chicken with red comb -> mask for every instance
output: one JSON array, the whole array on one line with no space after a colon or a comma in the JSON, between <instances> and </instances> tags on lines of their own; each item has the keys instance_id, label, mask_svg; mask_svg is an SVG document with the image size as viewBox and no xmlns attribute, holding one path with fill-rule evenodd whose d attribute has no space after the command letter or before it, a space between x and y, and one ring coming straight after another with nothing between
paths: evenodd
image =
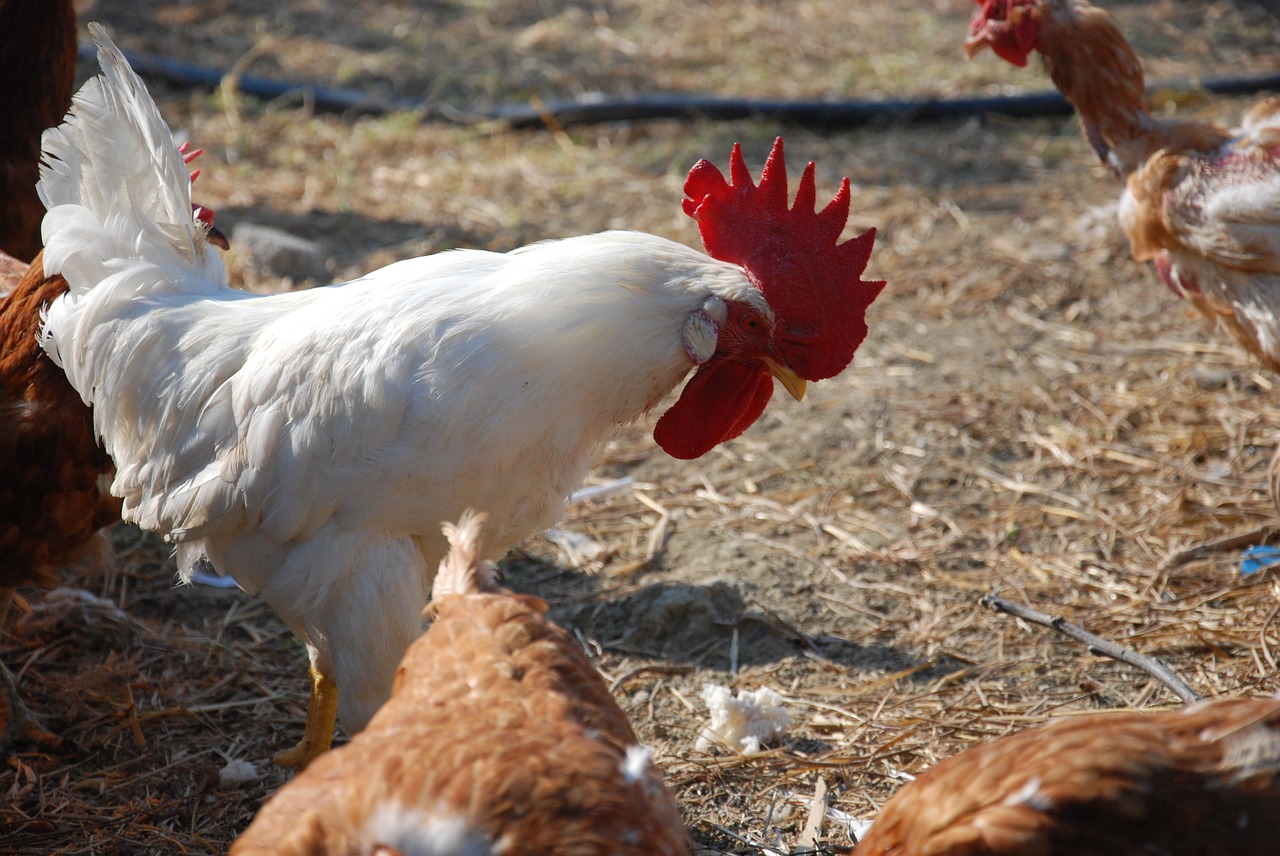
<instances>
[{"instance_id":1,"label":"chicken with red comb","mask_svg":"<svg viewBox=\"0 0 1280 856\"><path fill-rule=\"evenodd\" d=\"M788 208L788 185L782 138L777 138L763 169L759 185L755 185L738 143L732 150L729 182L714 164L704 159L693 166L685 184L684 211L698 222L705 250L714 258L742 266L749 280L761 290L774 313L773 344L777 354L757 363L709 361L701 365L674 406L663 415L655 428L655 440L676 458L694 458L745 430L762 414L773 392L771 373L798 399L804 395L804 382L830 378L845 369L868 332L864 314L886 283L861 280L874 244L875 228L841 243L850 208L850 181L845 177L835 197L821 212L816 211L815 165L810 161L803 173L793 207ZM708 407L709 400L739 401L738 409Z\"/></svg>"},{"instance_id":2,"label":"chicken with red comb","mask_svg":"<svg viewBox=\"0 0 1280 856\"><path fill-rule=\"evenodd\" d=\"M865 309L882 285L859 280L872 236L837 243L849 205L847 188L822 213L815 213L812 168L806 173L795 209L789 209L780 143L757 189L737 152L731 186L697 166L688 187L712 255L656 235L617 230L536 243L507 253L455 250L398 262L349 282L309 291L251 297L233 291L200 223L191 221L189 181L176 154L137 161L167 129L144 87L103 33L92 27L104 73L83 88L66 123L45 134L46 266L66 276L72 291L49 307L42 342L87 401L118 471L112 490L124 498L124 517L173 541L184 579L206 563L268 601L308 648L313 691L302 742L276 760L301 767L329 746L337 717L354 734L388 698L399 659L422 631L422 611L445 546L436 523L472 507L488 513L493 556L555 521L612 433L661 404L692 372L693 378L654 432L660 447L678 458L696 457L745 430L764 411L775 375L799 397L806 379L825 378L846 365L865 332Z\"/></svg>"},{"instance_id":3,"label":"chicken with red comb","mask_svg":"<svg viewBox=\"0 0 1280 856\"><path fill-rule=\"evenodd\" d=\"M1142 62L1110 13L1083 0L975 0L979 7L974 11L964 49L970 59L989 46L999 57L1022 67L1032 51L1039 53L1054 84L1079 113L1084 136L1103 165L1124 184L1118 210L1120 226L1128 238L1133 260L1152 262L1157 276L1172 292L1192 304L1211 324L1223 328L1271 371L1280 371L1280 98L1268 97L1251 107L1234 130L1216 122L1149 111ZM1279 451L1271 462L1271 484L1280 484Z\"/></svg>"}]
</instances>

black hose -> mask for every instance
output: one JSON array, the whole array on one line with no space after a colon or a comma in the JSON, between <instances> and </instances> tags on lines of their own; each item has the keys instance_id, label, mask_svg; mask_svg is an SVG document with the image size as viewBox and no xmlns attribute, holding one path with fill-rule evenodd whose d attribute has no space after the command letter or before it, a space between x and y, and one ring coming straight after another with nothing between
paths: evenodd
<instances>
[{"instance_id":1,"label":"black hose","mask_svg":"<svg viewBox=\"0 0 1280 856\"><path fill-rule=\"evenodd\" d=\"M464 125L497 121L515 129L657 119L703 119L723 120L760 119L821 129L847 128L885 120L905 122L959 118L994 113L1018 118L1069 115L1073 107L1057 92L1039 92L1012 96L834 101L794 101L748 98L731 98L689 93L659 93L631 96L597 95L538 103L464 109L407 98L382 99L357 90L317 86L243 74L236 83L239 92L267 101L292 94L305 99L316 111L369 114L405 111L417 113L427 119ZM213 89L219 86L226 72L169 58L128 55L129 62L139 75L184 87ZM1257 74L1206 78L1197 83L1175 82L1150 87L1159 91L1205 90L1219 95L1237 95L1280 89L1280 71ZM81 48L81 57L92 58L93 48Z\"/></svg>"}]
</instances>

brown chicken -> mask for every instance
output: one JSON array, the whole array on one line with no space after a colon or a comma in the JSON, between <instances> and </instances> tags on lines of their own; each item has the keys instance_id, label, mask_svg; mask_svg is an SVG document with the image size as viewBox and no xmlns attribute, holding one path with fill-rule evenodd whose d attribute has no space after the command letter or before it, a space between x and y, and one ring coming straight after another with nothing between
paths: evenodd
<instances>
[{"instance_id":1,"label":"brown chicken","mask_svg":"<svg viewBox=\"0 0 1280 856\"><path fill-rule=\"evenodd\" d=\"M1210 322L1224 327L1269 369L1280 372L1280 99L1268 98L1246 112L1240 128L1232 130L1210 122L1152 116L1146 108L1142 64L1110 15L1082 0L975 0L979 5L972 18L964 50L970 58L987 47L1006 60L1021 67L1038 50L1054 83L1080 114L1085 136L1105 166L1126 184L1118 212L1135 260L1153 262L1159 278L1176 294L1192 303ZM1280 499L1280 449L1271 462L1272 499Z\"/></svg>"},{"instance_id":2,"label":"brown chicken","mask_svg":"<svg viewBox=\"0 0 1280 856\"><path fill-rule=\"evenodd\" d=\"M396 674L393 696L349 744L322 755L270 800L230 852L232 856L351 854L502 854L506 856L688 854L686 830L676 806L625 717L575 638L545 617L545 602L497 587L495 565L480 560L482 516L467 513L456 527L444 527L451 548L436 577L431 607L436 616L431 628L410 647Z\"/></svg>"},{"instance_id":3,"label":"brown chicken","mask_svg":"<svg viewBox=\"0 0 1280 856\"><path fill-rule=\"evenodd\" d=\"M54 584L52 572L76 558L98 530L119 518L120 502L107 492L113 465L94 435L90 412L59 370L42 352L38 338L41 307L67 289L61 277L44 277L39 255L9 294L0 299L0 584L10 587L27 583Z\"/></svg>"},{"instance_id":4,"label":"brown chicken","mask_svg":"<svg viewBox=\"0 0 1280 856\"><path fill-rule=\"evenodd\" d=\"M854 856L1148 856L1270 856L1280 851L1280 699L1217 699L1168 712L1096 714L1070 717L963 752L920 775L886 803Z\"/></svg>"},{"instance_id":5,"label":"brown chicken","mask_svg":"<svg viewBox=\"0 0 1280 856\"><path fill-rule=\"evenodd\" d=\"M1031 51L1039 51L1054 83L1079 112L1085 136L1105 166L1126 182L1119 215L1136 261L1153 261L1161 281L1212 320L1225 325L1248 350L1274 371L1280 371L1280 99L1268 98L1248 110L1239 129L1231 130L1210 122L1152 116L1146 108L1142 64L1108 13L1081 0L976 0L980 7L973 15L964 49L971 58L987 46L1014 65L1025 65Z\"/></svg>"},{"instance_id":6,"label":"brown chicken","mask_svg":"<svg viewBox=\"0 0 1280 856\"><path fill-rule=\"evenodd\" d=\"M121 501L108 493L114 466L97 439L90 410L39 345L42 310L68 289L62 276L44 277L39 229L45 209L36 191L43 130L59 124L71 103L77 52L75 13L71 0L0 0L0 101L0 235L0 250L31 267L0 259L0 437L0 629L18 585L54 585L56 571L89 551L109 549L94 533L120 518ZM0 749L19 737L52 746L58 740L38 726L18 697L12 676L0 663ZM200 210L201 219L212 226L212 212ZM225 247L225 238L215 231L212 240Z\"/></svg>"},{"instance_id":7,"label":"brown chicken","mask_svg":"<svg viewBox=\"0 0 1280 856\"><path fill-rule=\"evenodd\" d=\"M32 265L24 271L11 260L0 266L0 309L0 629L17 585L54 583L53 572L85 550L98 529L119 518L120 503L105 490L112 464L94 436L90 413L61 371L45 355L38 344L41 308L67 290L61 277L44 278L40 258L40 225L45 209L36 192L42 131L59 123L69 106L74 83L77 43L74 6L70 0L0 0L0 117L0 250ZM57 741L33 721L17 694L12 677L0 663L0 748L20 736L48 746Z\"/></svg>"},{"instance_id":8,"label":"brown chicken","mask_svg":"<svg viewBox=\"0 0 1280 856\"><path fill-rule=\"evenodd\" d=\"M39 255L13 289L0 300L0 628L17 586L27 584L52 585L57 581L53 573L95 546L94 534L120 517L120 501L108 493L113 464L95 437L90 412L66 380L65 375L42 352L38 338L41 307L67 289L62 277L44 277ZM27 713L14 689L12 678L0 663L0 748L19 735L46 745L55 742Z\"/></svg>"}]
</instances>

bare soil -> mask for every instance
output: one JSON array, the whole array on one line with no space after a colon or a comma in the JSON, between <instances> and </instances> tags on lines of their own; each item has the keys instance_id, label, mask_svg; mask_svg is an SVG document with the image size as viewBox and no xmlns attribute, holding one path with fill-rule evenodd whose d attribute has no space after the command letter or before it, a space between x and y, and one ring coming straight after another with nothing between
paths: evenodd
<instances>
[{"instance_id":1,"label":"bare soil","mask_svg":"<svg viewBox=\"0 0 1280 856\"><path fill-rule=\"evenodd\" d=\"M854 184L851 231L879 228L869 275L889 280L853 366L797 404L780 395L747 435L688 465L663 456L643 423L619 432L591 481L635 480L609 497L572 505L561 528L602 548L586 559L541 536L515 548L503 566L508 585L547 598L555 617L580 635L670 779L696 842L709 853L791 852L819 776L832 787L834 809L865 819L912 773L967 747L1073 711L1174 706L1178 699L1146 676L977 605L988 591L1059 614L1167 663L1206 696L1274 693L1280 588L1273 572L1242 576L1239 548L1182 563L1169 560L1185 547L1272 521L1264 471L1280 432L1273 378L1159 285L1150 269L1132 262L1113 220L1118 188L1095 164L1072 117L1014 121L991 116L924 125L887 123L831 134L765 123L644 122L526 132L424 123L409 113L375 118L314 114L301 98L272 101L153 85L170 124L206 149L197 193L225 225L266 223L322 243L336 281L402 257L460 246L508 249L531 241L621 227L699 241L679 206L684 173L701 156L724 164L735 140L757 171L775 135L784 134L792 173L813 159L825 194L846 174ZM578 94L674 90L794 98L993 94L1046 88L1040 71L960 55L971 2L667 2L249 0L100 0L87 18L105 22L126 49L250 73L472 107ZM67 744L62 752L16 751L0 771L0 852L84 854L221 853L288 776L265 759L300 735L308 692L304 651L265 605L237 591L179 585L162 542L122 523L114 528L115 571L67 570L65 590L27 592L30 611L15 610L0 647L31 705ZM1109 2L1158 81L1275 69L1280 58L1276 13L1252 2ZM756 756L695 752L706 682L779 690L794 721L785 738ZM1232 122L1252 100L1162 93L1156 108ZM852 842L836 812L822 826L822 847L843 852ZM229 759L254 762L258 775L238 785L218 779ZM247 287L279 287L250 273L232 252L230 270Z\"/></svg>"}]
</instances>

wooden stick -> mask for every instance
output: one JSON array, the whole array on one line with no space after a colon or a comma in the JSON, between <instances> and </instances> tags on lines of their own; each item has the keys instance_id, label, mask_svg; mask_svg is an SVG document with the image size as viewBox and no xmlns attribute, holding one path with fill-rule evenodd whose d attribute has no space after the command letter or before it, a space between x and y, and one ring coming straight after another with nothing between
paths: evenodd
<instances>
[{"instance_id":1,"label":"wooden stick","mask_svg":"<svg viewBox=\"0 0 1280 856\"><path fill-rule=\"evenodd\" d=\"M141 728L134 698L129 684L127 680L123 684L123 693L125 705L125 714L136 748L146 748L146 740Z\"/></svg>"},{"instance_id":2,"label":"wooden stick","mask_svg":"<svg viewBox=\"0 0 1280 856\"><path fill-rule=\"evenodd\" d=\"M1181 550L1172 552L1163 559L1156 568L1158 572L1174 569L1195 560L1230 551L1234 552L1244 547L1272 543L1280 533L1280 526L1273 522L1269 522L1246 532L1239 532Z\"/></svg>"},{"instance_id":3,"label":"wooden stick","mask_svg":"<svg viewBox=\"0 0 1280 856\"><path fill-rule=\"evenodd\" d=\"M1198 701L1203 698L1159 660L1118 645L1089 632L1082 627L1068 622L1061 616L1052 616L1001 598L994 594L989 594L980 599L982 605L997 612L1005 613L1050 628L1086 645L1091 653L1108 657L1135 667L1154 677L1187 703Z\"/></svg>"},{"instance_id":4,"label":"wooden stick","mask_svg":"<svg viewBox=\"0 0 1280 856\"><path fill-rule=\"evenodd\" d=\"M816 782L814 794L809 804L809 814L803 830L796 843L796 847L792 850L792 854L812 854L818 852L823 822L825 818L828 805L828 787L823 777L819 775Z\"/></svg>"}]
</instances>

